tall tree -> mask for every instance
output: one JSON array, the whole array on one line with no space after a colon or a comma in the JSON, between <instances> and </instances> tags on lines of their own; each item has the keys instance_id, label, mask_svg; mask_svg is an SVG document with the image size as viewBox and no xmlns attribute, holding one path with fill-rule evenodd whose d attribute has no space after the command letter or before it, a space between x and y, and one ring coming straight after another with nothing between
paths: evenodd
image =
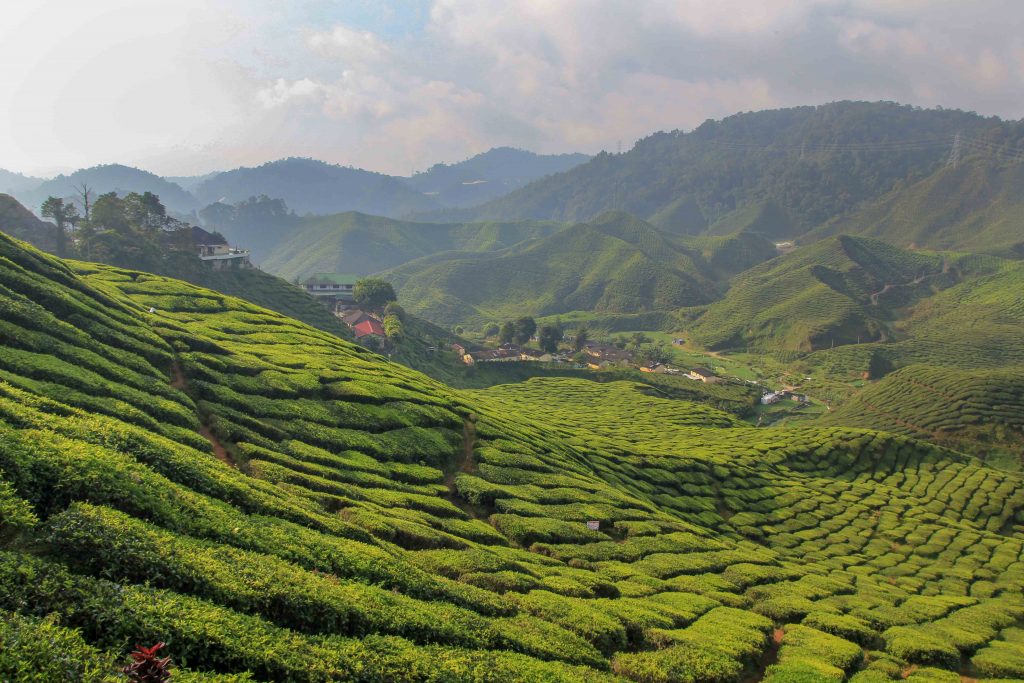
<instances>
[{"instance_id":1,"label":"tall tree","mask_svg":"<svg viewBox=\"0 0 1024 683\"><path fill-rule=\"evenodd\" d=\"M56 226L56 254L61 257L67 256L68 231L77 221L79 217L78 211L74 205L54 196L50 196L43 203L41 207L41 213L43 217L53 220Z\"/></svg>"},{"instance_id":2,"label":"tall tree","mask_svg":"<svg viewBox=\"0 0 1024 683\"><path fill-rule=\"evenodd\" d=\"M511 321L507 321L500 327L499 338L499 342L502 344L507 344L512 342L515 337L515 326Z\"/></svg>"},{"instance_id":3,"label":"tall tree","mask_svg":"<svg viewBox=\"0 0 1024 683\"><path fill-rule=\"evenodd\" d=\"M549 353L555 353L558 349L558 345L562 338L563 334L561 329L554 325L544 325L540 327L538 335L540 349Z\"/></svg>"},{"instance_id":4,"label":"tall tree","mask_svg":"<svg viewBox=\"0 0 1024 683\"><path fill-rule=\"evenodd\" d=\"M531 338L537 330L537 326L535 320L531 317L525 316L517 319L514 323L515 336L514 338L517 343L521 345L526 344Z\"/></svg>"},{"instance_id":5,"label":"tall tree","mask_svg":"<svg viewBox=\"0 0 1024 683\"><path fill-rule=\"evenodd\" d=\"M589 340L589 329L584 322L576 331L573 342L573 347L575 351L580 351Z\"/></svg>"},{"instance_id":6,"label":"tall tree","mask_svg":"<svg viewBox=\"0 0 1024 683\"><path fill-rule=\"evenodd\" d=\"M83 217L87 222L90 218L91 200L93 192L93 189L84 182L80 185L75 187L78 197L83 209Z\"/></svg>"}]
</instances>

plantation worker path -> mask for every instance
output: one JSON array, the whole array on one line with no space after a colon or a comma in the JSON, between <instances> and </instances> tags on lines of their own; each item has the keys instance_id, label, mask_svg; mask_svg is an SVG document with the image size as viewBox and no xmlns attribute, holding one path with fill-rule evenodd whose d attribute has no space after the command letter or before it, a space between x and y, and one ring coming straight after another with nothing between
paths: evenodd
<instances>
[{"instance_id":1,"label":"plantation worker path","mask_svg":"<svg viewBox=\"0 0 1024 683\"><path fill-rule=\"evenodd\" d=\"M237 466L229 452L216 436L209 425L204 422L201 416L197 414L200 424L197 431L201 435L209 442L214 455L221 461L232 468L236 468ZM170 386L174 388L187 393L187 380L177 359L172 362L171 371L171 377Z\"/></svg>"}]
</instances>

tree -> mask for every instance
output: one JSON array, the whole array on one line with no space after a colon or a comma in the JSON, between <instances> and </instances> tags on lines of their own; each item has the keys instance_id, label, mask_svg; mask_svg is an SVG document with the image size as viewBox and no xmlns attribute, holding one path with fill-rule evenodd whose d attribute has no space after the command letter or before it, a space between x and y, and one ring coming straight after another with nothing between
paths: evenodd
<instances>
[{"instance_id":1,"label":"tree","mask_svg":"<svg viewBox=\"0 0 1024 683\"><path fill-rule=\"evenodd\" d=\"M403 327L402 322L398 315L394 314L389 314L384 317L383 324L386 336L393 341L399 340L403 335Z\"/></svg>"},{"instance_id":2,"label":"tree","mask_svg":"<svg viewBox=\"0 0 1024 683\"><path fill-rule=\"evenodd\" d=\"M517 319L514 323L514 339L518 344L523 345L527 343L537 330L537 325L532 317L525 316Z\"/></svg>"},{"instance_id":3,"label":"tree","mask_svg":"<svg viewBox=\"0 0 1024 683\"><path fill-rule=\"evenodd\" d=\"M555 353L558 349L558 345L562 338L563 334L561 329L553 325L545 325L540 328L538 335L540 349L549 353Z\"/></svg>"},{"instance_id":4,"label":"tree","mask_svg":"<svg viewBox=\"0 0 1024 683\"><path fill-rule=\"evenodd\" d=\"M380 309L390 302L398 300L391 283L379 278L362 278L355 283L353 294L355 301L362 306L373 309Z\"/></svg>"},{"instance_id":5,"label":"tree","mask_svg":"<svg viewBox=\"0 0 1024 683\"><path fill-rule=\"evenodd\" d=\"M68 229L76 223L79 217L78 211L74 205L54 196L49 196L42 205L41 212L43 217L53 220L57 229L55 246L57 255L63 257L67 255L67 245Z\"/></svg>"},{"instance_id":6,"label":"tree","mask_svg":"<svg viewBox=\"0 0 1024 683\"><path fill-rule=\"evenodd\" d=\"M484 329L483 333L485 337L492 337L499 334L501 329L497 323L489 323Z\"/></svg>"},{"instance_id":7,"label":"tree","mask_svg":"<svg viewBox=\"0 0 1024 683\"><path fill-rule=\"evenodd\" d=\"M664 364L669 362L672 356L669 350L661 343L656 345L650 345L643 348L640 353L642 359L649 363L656 364Z\"/></svg>"},{"instance_id":8,"label":"tree","mask_svg":"<svg viewBox=\"0 0 1024 683\"><path fill-rule=\"evenodd\" d=\"M573 347L575 351L580 351L589 340L589 330L585 323L578 328L577 329L574 338Z\"/></svg>"},{"instance_id":9,"label":"tree","mask_svg":"<svg viewBox=\"0 0 1024 683\"><path fill-rule=\"evenodd\" d=\"M405 322L405 312L403 307L395 301L390 301L384 308L384 312L385 316L396 316L400 322Z\"/></svg>"},{"instance_id":10,"label":"tree","mask_svg":"<svg viewBox=\"0 0 1024 683\"><path fill-rule=\"evenodd\" d=\"M499 343L504 344L511 343L515 337L515 326L511 321L507 321L500 327L499 338Z\"/></svg>"}]
</instances>

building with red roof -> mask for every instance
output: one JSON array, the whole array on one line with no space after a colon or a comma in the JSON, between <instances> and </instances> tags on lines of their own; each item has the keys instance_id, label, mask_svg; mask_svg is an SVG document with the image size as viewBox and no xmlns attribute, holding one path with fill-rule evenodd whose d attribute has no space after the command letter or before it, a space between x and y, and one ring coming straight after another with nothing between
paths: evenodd
<instances>
[{"instance_id":1,"label":"building with red roof","mask_svg":"<svg viewBox=\"0 0 1024 683\"><path fill-rule=\"evenodd\" d=\"M373 318L367 317L366 319L352 326L356 338L359 339L366 336L373 335L384 337L386 336L384 328L380 322Z\"/></svg>"}]
</instances>

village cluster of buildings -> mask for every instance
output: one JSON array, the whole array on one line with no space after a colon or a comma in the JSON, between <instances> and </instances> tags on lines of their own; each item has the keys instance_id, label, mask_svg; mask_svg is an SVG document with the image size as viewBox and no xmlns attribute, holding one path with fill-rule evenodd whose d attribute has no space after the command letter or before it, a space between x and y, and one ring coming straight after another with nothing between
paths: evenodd
<instances>
[{"instance_id":1,"label":"village cluster of buildings","mask_svg":"<svg viewBox=\"0 0 1024 683\"><path fill-rule=\"evenodd\" d=\"M354 290L358 276L353 274L335 273L315 273L302 282L302 286L306 293L318 300L329 309L352 330L356 340L362 340L375 338L384 339L386 335L382 320L377 315L363 311L355 305Z\"/></svg>"},{"instance_id":2,"label":"village cluster of buildings","mask_svg":"<svg viewBox=\"0 0 1024 683\"><path fill-rule=\"evenodd\" d=\"M504 344L497 348L474 351L469 351L463 344L455 343L450 346L462 362L467 365L474 365L478 363L495 362L529 361L538 362L569 362L569 358L562 354L553 354L523 347L513 344Z\"/></svg>"}]
</instances>

